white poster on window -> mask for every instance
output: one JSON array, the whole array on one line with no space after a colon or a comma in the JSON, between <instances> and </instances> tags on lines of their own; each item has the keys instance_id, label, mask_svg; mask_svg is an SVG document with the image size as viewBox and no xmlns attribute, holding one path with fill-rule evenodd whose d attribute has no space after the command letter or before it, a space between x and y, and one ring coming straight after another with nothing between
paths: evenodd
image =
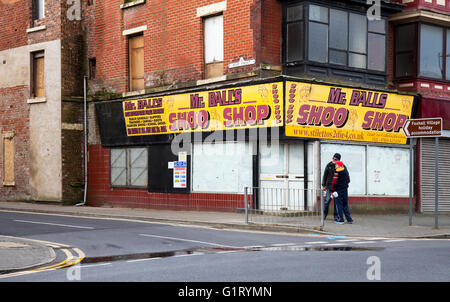
<instances>
[{"instance_id":1,"label":"white poster on window","mask_svg":"<svg viewBox=\"0 0 450 302\"><path fill-rule=\"evenodd\" d=\"M410 163L409 158L409 149L400 148L380 147L368 146L368 161L367 165L368 175L368 195L375 195L404 196L409 196L409 167Z\"/></svg>"},{"instance_id":2,"label":"white poster on window","mask_svg":"<svg viewBox=\"0 0 450 302\"><path fill-rule=\"evenodd\" d=\"M193 191L200 192L213 192L244 193L244 187L252 187L252 159L251 144L240 142L230 142L228 143L198 143L194 144L193 159L193 172L192 177Z\"/></svg>"}]
</instances>

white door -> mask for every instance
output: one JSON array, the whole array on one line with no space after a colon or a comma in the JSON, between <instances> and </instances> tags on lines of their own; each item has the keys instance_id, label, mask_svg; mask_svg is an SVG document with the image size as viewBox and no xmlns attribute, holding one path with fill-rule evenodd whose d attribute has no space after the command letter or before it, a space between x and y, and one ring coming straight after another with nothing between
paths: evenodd
<instances>
[{"instance_id":1,"label":"white door","mask_svg":"<svg viewBox=\"0 0 450 302\"><path fill-rule=\"evenodd\" d=\"M267 211L277 211L281 210L296 211L303 211L305 207L304 198L304 142L297 142L290 144L261 144L260 147L260 209Z\"/></svg>"}]
</instances>

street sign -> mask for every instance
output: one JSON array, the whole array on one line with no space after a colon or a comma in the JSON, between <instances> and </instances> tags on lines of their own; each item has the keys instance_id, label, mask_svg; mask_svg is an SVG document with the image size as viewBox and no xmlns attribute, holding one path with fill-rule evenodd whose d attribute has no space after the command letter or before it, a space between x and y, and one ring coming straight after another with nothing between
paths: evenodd
<instances>
[{"instance_id":1,"label":"street sign","mask_svg":"<svg viewBox=\"0 0 450 302\"><path fill-rule=\"evenodd\" d=\"M442 136L442 118L424 118L420 119L407 119L403 128L404 133L408 138L427 137L438 137Z\"/></svg>"},{"instance_id":2,"label":"street sign","mask_svg":"<svg viewBox=\"0 0 450 302\"><path fill-rule=\"evenodd\" d=\"M409 225L412 226L412 181L413 157L413 152L412 147L414 138L427 137L435 137L435 206L435 228L438 229L438 206L439 202L438 191L438 184L439 150L439 137L442 136L442 129L443 125L442 118L423 118L421 119L410 119L406 121L403 127L403 131L407 138L410 138L410 174L409 215Z\"/></svg>"}]
</instances>

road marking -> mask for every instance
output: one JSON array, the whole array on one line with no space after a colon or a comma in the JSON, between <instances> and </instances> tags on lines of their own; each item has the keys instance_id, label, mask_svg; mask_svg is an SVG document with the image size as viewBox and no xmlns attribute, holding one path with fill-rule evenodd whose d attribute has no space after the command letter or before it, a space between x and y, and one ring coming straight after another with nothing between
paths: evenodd
<instances>
[{"instance_id":1,"label":"road marking","mask_svg":"<svg viewBox=\"0 0 450 302\"><path fill-rule=\"evenodd\" d=\"M147 261L151 260L162 259L162 257L155 257L153 258L149 258L141 259L129 260L125 262L131 263L136 262Z\"/></svg>"},{"instance_id":2,"label":"road marking","mask_svg":"<svg viewBox=\"0 0 450 302\"><path fill-rule=\"evenodd\" d=\"M84 265L81 266L81 268L89 268L93 267L102 266L110 265L113 263L102 263L100 264Z\"/></svg>"},{"instance_id":3,"label":"road marking","mask_svg":"<svg viewBox=\"0 0 450 302\"><path fill-rule=\"evenodd\" d=\"M13 277L31 274L47 271L52 271L66 267L75 265L76 264L80 262L84 259L85 255L81 250L77 248L73 248L72 250L76 252L78 255L78 257L74 257L74 256L69 249L61 249L62 252L66 255L66 259L56 264L51 265L34 269L27 270L3 275L0 275L0 279L4 278Z\"/></svg>"},{"instance_id":4,"label":"road marking","mask_svg":"<svg viewBox=\"0 0 450 302\"><path fill-rule=\"evenodd\" d=\"M48 246L54 248L61 248L65 247L66 248L70 248L70 246L65 244L57 243L46 241L34 239L17 237L2 235L2 237L5 237L14 239L18 239L35 242Z\"/></svg>"},{"instance_id":5,"label":"road marking","mask_svg":"<svg viewBox=\"0 0 450 302\"><path fill-rule=\"evenodd\" d=\"M72 263L68 263L57 268L62 268L75 265L79 263L84 259L86 255L81 250L77 248L73 248L74 251L77 252L78 256Z\"/></svg>"},{"instance_id":6,"label":"road marking","mask_svg":"<svg viewBox=\"0 0 450 302\"><path fill-rule=\"evenodd\" d=\"M329 239L345 238L348 236L344 235L330 235L314 234L309 234L309 236L314 237L321 237Z\"/></svg>"},{"instance_id":7,"label":"road marking","mask_svg":"<svg viewBox=\"0 0 450 302\"><path fill-rule=\"evenodd\" d=\"M233 253L240 252L240 250L233 250L229 251L220 251L215 254L222 254Z\"/></svg>"},{"instance_id":8,"label":"road marking","mask_svg":"<svg viewBox=\"0 0 450 302\"><path fill-rule=\"evenodd\" d=\"M294 243L282 243L280 244L272 244L271 246L277 247L288 246L294 245Z\"/></svg>"},{"instance_id":9,"label":"road marking","mask_svg":"<svg viewBox=\"0 0 450 302\"><path fill-rule=\"evenodd\" d=\"M353 244L362 244L377 243L374 241L360 241L356 242L353 242Z\"/></svg>"},{"instance_id":10,"label":"road marking","mask_svg":"<svg viewBox=\"0 0 450 302\"><path fill-rule=\"evenodd\" d=\"M28 223L37 224L49 225L58 226L69 227L73 228L90 229L94 229L93 227L81 226L72 225L60 224L55 223L39 222L34 221L20 220L13 220L16 222Z\"/></svg>"},{"instance_id":11,"label":"road marking","mask_svg":"<svg viewBox=\"0 0 450 302\"><path fill-rule=\"evenodd\" d=\"M66 259L56 264L32 270L33 271L37 272L38 271L43 271L48 270L57 269L65 265L71 261L74 258L72 253L67 249L60 250L66 254Z\"/></svg>"},{"instance_id":12,"label":"road marking","mask_svg":"<svg viewBox=\"0 0 450 302\"><path fill-rule=\"evenodd\" d=\"M338 242L352 242L360 240L358 239L344 239L340 240L335 240Z\"/></svg>"},{"instance_id":13,"label":"road marking","mask_svg":"<svg viewBox=\"0 0 450 302\"><path fill-rule=\"evenodd\" d=\"M345 244L342 243L327 243L329 244L324 244L324 246L341 246Z\"/></svg>"},{"instance_id":14,"label":"road marking","mask_svg":"<svg viewBox=\"0 0 450 302\"><path fill-rule=\"evenodd\" d=\"M242 248L247 249L251 249L264 248L264 246L260 245L255 245L251 246L245 246Z\"/></svg>"},{"instance_id":15,"label":"road marking","mask_svg":"<svg viewBox=\"0 0 450 302\"><path fill-rule=\"evenodd\" d=\"M141 236L148 237L152 237L156 238L174 240L179 241L183 241L197 243L210 245L215 246L233 248L239 248L239 247L224 245L225 244L220 244L202 241L193 240L181 238L171 237L155 235L147 234L138 234Z\"/></svg>"},{"instance_id":16,"label":"road marking","mask_svg":"<svg viewBox=\"0 0 450 302\"><path fill-rule=\"evenodd\" d=\"M325 244L329 242L321 241L316 241L314 242L305 242L305 244Z\"/></svg>"}]
</instances>

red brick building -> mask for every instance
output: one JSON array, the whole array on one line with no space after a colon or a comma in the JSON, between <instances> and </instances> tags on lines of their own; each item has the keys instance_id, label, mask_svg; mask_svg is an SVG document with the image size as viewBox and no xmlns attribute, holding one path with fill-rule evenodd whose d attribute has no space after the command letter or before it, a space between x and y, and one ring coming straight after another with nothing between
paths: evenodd
<instances>
[{"instance_id":1,"label":"red brick building","mask_svg":"<svg viewBox=\"0 0 450 302\"><path fill-rule=\"evenodd\" d=\"M88 200L90 204L110 204L118 206L232 210L243 206L243 187L255 187L267 190L278 189L298 194L269 198L261 193L252 194L249 206L259 209L293 209L310 210L317 207L317 192L320 187L323 168L335 152L341 152L353 175L350 193L352 206L366 210L405 210L408 206L408 147L400 129L406 119L412 117L418 100L413 94L402 94L392 88L392 52L388 46L393 39L389 16L402 12L403 6L381 0L380 15L373 21L368 18L369 5L362 1L188 1L181 5L174 1L96 1L94 9L89 12L95 19L89 24L88 49L91 64L95 65L95 77L89 83L92 97L90 127ZM367 109L378 106L384 110L377 112ZM312 103L335 103L326 107ZM304 110L314 108L314 112Z\"/></svg>"},{"instance_id":2,"label":"red brick building","mask_svg":"<svg viewBox=\"0 0 450 302\"><path fill-rule=\"evenodd\" d=\"M408 209L409 161L408 142L401 130L406 119L439 114L444 120L444 128L448 129L448 64L443 55L447 50L448 3L441 1L380 1L380 7L358 0L251 0L175 1L131 0L85 0L68 4L64 1L40 0L0 0L0 6L6 13L0 17L0 106L4 114L0 120L1 142L0 194L3 199L78 202L83 200L83 77L88 77L88 165L87 202L92 205L192 209L235 210L244 206L244 187L259 188L250 194L249 205L257 210L316 211L323 170L333 154L338 151L353 177L349 192L352 209L402 211ZM423 196L432 196L426 191L431 158L423 157L433 145L424 139L417 144L415 204L417 210L425 210ZM422 45L442 45L442 50L424 49L443 58L436 61L420 60ZM441 139L442 154L446 154L448 140ZM443 40L435 43L440 32ZM420 43L425 36L430 43Z\"/></svg>"},{"instance_id":3,"label":"red brick building","mask_svg":"<svg viewBox=\"0 0 450 302\"><path fill-rule=\"evenodd\" d=\"M79 201L83 194L82 140L82 81L82 71L83 35L81 29L81 21L68 19L69 6L64 1L50 0L43 1L15 0L1 0L0 5L2 13L0 17L0 131L1 135L0 188L0 198L4 200L26 200L53 201L73 203Z\"/></svg>"},{"instance_id":4,"label":"red brick building","mask_svg":"<svg viewBox=\"0 0 450 302\"><path fill-rule=\"evenodd\" d=\"M446 160L450 155L450 31L450 2L443 0L415 0L413 1L396 1L407 5L403 11L390 17L393 30L392 56L393 64L392 76L394 85L397 89L421 94L421 99L418 107L417 118L424 118L441 117L443 121L444 136L439 139L439 205L440 211L450 211L450 195L447 189L450 184L450 179L445 175L450 167ZM435 138L421 138L416 141L416 164L418 209L423 212L434 212L435 196L434 190L435 178Z\"/></svg>"},{"instance_id":5,"label":"red brick building","mask_svg":"<svg viewBox=\"0 0 450 302\"><path fill-rule=\"evenodd\" d=\"M281 73L281 55L280 51L281 37L281 4L277 1L191 1L182 5L175 1L97 1L94 11L95 23L90 24L89 37L89 55L96 64L96 78L89 82L89 87L95 87L92 93L97 100L112 98L126 99L136 95L162 94L167 95L208 85L218 86L276 75ZM164 205L173 196L164 193L168 188L157 189L153 195L146 189L135 189L131 184L112 188L110 168L110 151L108 147L128 143L113 140L107 141L109 135L105 134L101 143L98 136L90 143L89 180L89 202L110 202L116 204L142 207ZM194 194L174 196L176 206L191 208L198 207L189 203L189 195L194 201L199 199ZM205 37L205 30L211 20L211 30L218 30L221 37L219 42L215 36ZM206 57L205 46L221 42L220 49L210 48L212 59ZM169 147L170 138L166 136L155 137L165 144L165 148ZM137 52L137 64L142 67L133 71L134 64L131 57ZM140 40L139 50L131 50L136 40ZM225 208L235 208L238 204L229 205L221 201ZM130 144L139 146L143 141L136 140ZM242 208L242 194L237 198ZM131 80L136 71L138 80ZM243 62L235 67L229 64ZM223 206L205 205L214 208ZM237 197L226 197L233 200Z\"/></svg>"}]
</instances>

